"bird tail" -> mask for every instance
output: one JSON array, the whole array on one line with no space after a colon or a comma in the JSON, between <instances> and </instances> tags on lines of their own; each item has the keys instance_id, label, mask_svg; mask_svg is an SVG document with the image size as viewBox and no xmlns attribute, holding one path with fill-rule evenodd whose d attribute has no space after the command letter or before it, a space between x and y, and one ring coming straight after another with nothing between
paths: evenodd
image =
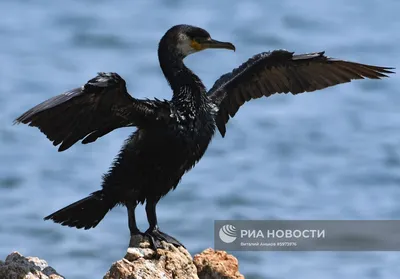
<instances>
[{"instance_id":1,"label":"bird tail","mask_svg":"<svg viewBox=\"0 0 400 279\"><path fill-rule=\"evenodd\" d=\"M101 190L93 193L87 197L76 202L59 210L44 218L46 220L51 220L64 226L68 226L72 227L88 229L96 227L97 225L104 217L118 202L112 200L106 196L103 190Z\"/></svg>"}]
</instances>

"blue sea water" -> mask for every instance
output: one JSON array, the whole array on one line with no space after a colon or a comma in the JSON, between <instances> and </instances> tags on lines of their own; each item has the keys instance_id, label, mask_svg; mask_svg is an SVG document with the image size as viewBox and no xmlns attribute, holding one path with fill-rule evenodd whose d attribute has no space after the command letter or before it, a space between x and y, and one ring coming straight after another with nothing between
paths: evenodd
<instances>
[{"instance_id":1,"label":"blue sea water","mask_svg":"<svg viewBox=\"0 0 400 279\"><path fill-rule=\"evenodd\" d=\"M385 66L400 67L400 2L393 0L335 0L190 1L52 1L2 0L0 7L0 259L14 250L43 258L67 278L101 278L112 263L124 256L129 240L126 209L119 207L110 212L98 227L89 231L78 230L43 221L44 216L99 189L102 175L107 170L123 141L133 130L128 128L117 130L89 145L79 144L60 154L37 129L21 126L12 126L12 121L23 112L45 99L83 84L99 71L116 71L126 80L129 92L137 98L171 98L171 92L160 71L156 53L159 39L170 26L180 23L193 24L207 29L215 39L234 42L237 52L217 50L199 53L186 59L187 65L202 78L208 88L217 78L259 52L282 48L300 53L325 50L332 57ZM229 123L226 138L216 135L202 161L183 178L178 188L159 203L158 211L161 228L183 242L193 254L213 245L213 223L215 219L400 219L400 78L395 75L383 81L364 80L298 96L278 95L247 103ZM389 278L397 279L400 274L400 254L395 252L354 253L322 252L235 252L241 271L248 279L265 278ZM148 227L144 212L140 207L137 218L142 229Z\"/></svg>"}]
</instances>

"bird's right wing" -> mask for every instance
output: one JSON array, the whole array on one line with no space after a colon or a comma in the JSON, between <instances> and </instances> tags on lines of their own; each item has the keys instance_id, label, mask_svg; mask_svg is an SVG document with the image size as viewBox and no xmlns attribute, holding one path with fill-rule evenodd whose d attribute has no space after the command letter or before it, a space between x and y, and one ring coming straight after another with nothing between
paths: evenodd
<instances>
[{"instance_id":1,"label":"bird's right wing","mask_svg":"<svg viewBox=\"0 0 400 279\"><path fill-rule=\"evenodd\" d=\"M96 77L90 80L82 87L71 90L49 99L27 111L15 120L15 123L22 123L37 127L53 142L54 146L61 144L58 150L63 151L69 148L78 141L82 139L84 144L91 142L117 128L131 126L141 126L150 125L157 121L169 116L169 106L167 102L156 100L152 101L148 100L139 100L132 97L127 91L125 82L117 73L99 73Z\"/></svg>"}]
</instances>

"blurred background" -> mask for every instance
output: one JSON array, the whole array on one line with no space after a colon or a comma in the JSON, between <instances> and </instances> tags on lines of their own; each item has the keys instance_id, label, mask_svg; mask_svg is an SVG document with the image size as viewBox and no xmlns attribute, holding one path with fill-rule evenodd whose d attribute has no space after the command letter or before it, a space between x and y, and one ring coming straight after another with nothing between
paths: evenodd
<instances>
[{"instance_id":1,"label":"blurred background","mask_svg":"<svg viewBox=\"0 0 400 279\"><path fill-rule=\"evenodd\" d=\"M186 59L187 65L202 78L208 89L220 75L233 69L256 53L281 48L301 53L325 50L328 56L377 65L399 67L400 47L400 2L395 0L319 0L311 1L285 0L233 1L229 0L209 1L82 1L3 1L0 7L0 260L14 250L45 259L68 279L101 278L113 262L124 256L129 240L126 209L119 207L110 212L98 227L89 231L78 230L43 221L43 217L99 189L101 178L132 129L120 129L89 145L78 144L60 154L38 129L25 126L12 126L12 121L23 112L42 101L69 89L82 85L99 71L116 71L125 79L130 93L139 98L153 97L170 99L171 92L159 68L157 53L158 40L174 24L185 23L204 27L215 39L234 42L237 52L213 50L200 53ZM247 103L229 123L226 138L216 135L205 156L193 170L186 174L177 189L159 203L158 210L161 229L181 240L193 254L213 245L213 223L215 219L400 219L400 175L400 77L395 75L382 81L363 80L308 94L275 96ZM400 271L400 253L276 252L237 252L241 271L248 279L263 278L398 278ZM140 206L137 216L141 230L148 228L144 210Z\"/></svg>"}]
</instances>

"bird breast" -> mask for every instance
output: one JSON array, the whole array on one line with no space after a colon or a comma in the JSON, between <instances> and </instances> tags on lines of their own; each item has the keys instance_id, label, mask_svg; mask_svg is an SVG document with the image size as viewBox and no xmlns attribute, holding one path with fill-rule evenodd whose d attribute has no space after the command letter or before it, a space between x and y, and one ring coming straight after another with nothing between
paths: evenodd
<instances>
[{"instance_id":1,"label":"bird breast","mask_svg":"<svg viewBox=\"0 0 400 279\"><path fill-rule=\"evenodd\" d=\"M202 157L210 142L215 131L215 124L212 107L208 105L197 106L188 102L179 106L171 106L171 118L174 120L169 123L170 126L168 130L173 131L174 135L181 144L182 151L186 153L187 162L186 163L191 166L195 164Z\"/></svg>"}]
</instances>

